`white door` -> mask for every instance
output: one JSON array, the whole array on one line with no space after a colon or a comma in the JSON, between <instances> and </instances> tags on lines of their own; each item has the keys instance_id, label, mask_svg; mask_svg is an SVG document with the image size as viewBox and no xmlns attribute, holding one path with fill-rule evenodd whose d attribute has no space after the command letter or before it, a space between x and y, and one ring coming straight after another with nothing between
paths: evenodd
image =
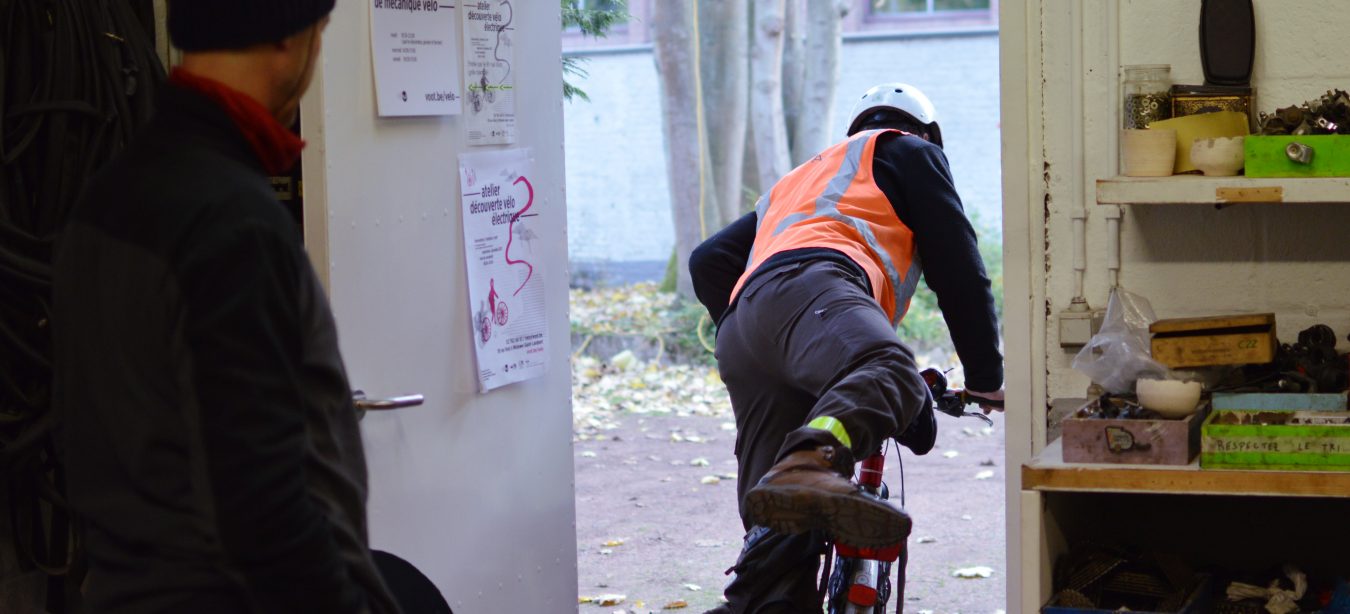
<instances>
[{"instance_id":1,"label":"white door","mask_svg":"<svg viewBox=\"0 0 1350 614\"><path fill-rule=\"evenodd\" d=\"M362 425L369 471L371 544L411 561L436 583L457 614L496 612L545 613L576 611L576 569L571 434L560 66L560 21L557 2L532 3L517 15L516 70L520 146L533 148L535 201L542 227L552 231L532 244L544 254L550 366L544 377L480 395L476 382L461 225L457 155L468 151L459 117L380 119L375 108L367 1L339 2L326 36L322 59L302 111L307 148L304 162L306 239L313 261L328 286L351 384L373 398L422 393L427 401L420 407L368 414Z\"/></svg>"}]
</instances>

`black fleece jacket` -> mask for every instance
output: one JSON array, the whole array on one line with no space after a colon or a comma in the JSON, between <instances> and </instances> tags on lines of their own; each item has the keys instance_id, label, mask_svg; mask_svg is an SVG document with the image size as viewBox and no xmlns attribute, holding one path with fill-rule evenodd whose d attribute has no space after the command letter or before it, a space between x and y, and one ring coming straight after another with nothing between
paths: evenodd
<instances>
[{"instance_id":1,"label":"black fleece jacket","mask_svg":"<svg viewBox=\"0 0 1350 614\"><path fill-rule=\"evenodd\" d=\"M926 285L935 293L965 371L967 388L986 392L1000 389L1003 384L1003 358L999 349L1000 332L990 282L980 257L976 236L956 192L947 159L941 148L918 137L887 133L880 136L872 162L875 181L895 209L898 218L913 231ZM689 267L696 295L717 323L735 304L731 293L738 279L745 272L756 229L756 214L752 211L709 238L691 253ZM830 249L803 249L775 254L753 273L759 275L787 263L810 259L829 259L855 268L865 278L860 267L841 253Z\"/></svg>"},{"instance_id":2,"label":"black fleece jacket","mask_svg":"<svg viewBox=\"0 0 1350 614\"><path fill-rule=\"evenodd\" d=\"M170 85L155 117L126 152L92 180L61 239L55 264L53 318L55 369L54 404L62 425L60 441L69 500L83 524L89 564L86 598L94 612L265 612L390 613L398 611L371 560L367 544L365 463L356 417L329 306L304 251L297 228L275 196L255 154L233 121L212 100Z\"/></svg>"}]
</instances>

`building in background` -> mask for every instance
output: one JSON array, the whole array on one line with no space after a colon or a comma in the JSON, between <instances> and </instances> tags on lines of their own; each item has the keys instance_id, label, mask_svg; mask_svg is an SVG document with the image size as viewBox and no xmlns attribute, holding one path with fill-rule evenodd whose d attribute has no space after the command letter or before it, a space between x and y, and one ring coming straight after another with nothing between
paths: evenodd
<instances>
[{"instance_id":1,"label":"building in background","mask_svg":"<svg viewBox=\"0 0 1350 614\"><path fill-rule=\"evenodd\" d=\"M658 83L648 25L651 0L630 0L631 20L612 29L607 39L585 39L579 32L564 32L564 54L588 57L588 78L574 81L592 98L565 103L565 132L569 249L574 283L613 283L662 279L674 246ZM851 0L853 5L843 23L844 36L834 117L824 119L842 139L854 97L875 83L903 80L922 89L939 109L945 145L959 193L977 225L996 231L1001 223L998 0ZM585 5L600 7L612 4L609 0L580 0Z\"/></svg>"}]
</instances>

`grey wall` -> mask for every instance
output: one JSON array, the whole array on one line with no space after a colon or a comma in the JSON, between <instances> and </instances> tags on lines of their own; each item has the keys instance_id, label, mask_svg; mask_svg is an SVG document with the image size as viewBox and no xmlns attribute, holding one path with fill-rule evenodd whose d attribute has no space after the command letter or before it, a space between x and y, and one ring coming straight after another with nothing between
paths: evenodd
<instances>
[{"instance_id":1,"label":"grey wall","mask_svg":"<svg viewBox=\"0 0 1350 614\"><path fill-rule=\"evenodd\" d=\"M589 55L589 78L575 82L591 96L591 102L575 100L565 105L565 136L569 239L569 254L575 269L588 270L600 266L613 272L632 271L641 276L659 275L673 248L673 243L657 78L650 49L640 48L624 52ZM842 136L853 99L875 83L903 80L924 90L939 109L947 151L959 191L968 210L984 224L996 230L1001 220L998 49L996 32L934 36L845 40L835 114L830 121L835 134Z\"/></svg>"}]
</instances>

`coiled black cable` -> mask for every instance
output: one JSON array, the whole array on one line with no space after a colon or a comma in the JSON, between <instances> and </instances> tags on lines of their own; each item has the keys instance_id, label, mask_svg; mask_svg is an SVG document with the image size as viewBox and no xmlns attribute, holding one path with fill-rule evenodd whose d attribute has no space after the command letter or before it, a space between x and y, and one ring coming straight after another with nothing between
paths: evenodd
<instances>
[{"instance_id":1,"label":"coiled black cable","mask_svg":"<svg viewBox=\"0 0 1350 614\"><path fill-rule=\"evenodd\" d=\"M57 423L51 411L52 369L50 331L51 262L56 238L88 178L128 144L138 127L150 118L156 89L165 75L153 42L153 9L148 0L0 0L0 467L10 503L11 527L23 561L56 577L70 571L78 543L70 529L62 495L60 466L51 434ZM62 612L73 583L49 583L47 611Z\"/></svg>"}]
</instances>

